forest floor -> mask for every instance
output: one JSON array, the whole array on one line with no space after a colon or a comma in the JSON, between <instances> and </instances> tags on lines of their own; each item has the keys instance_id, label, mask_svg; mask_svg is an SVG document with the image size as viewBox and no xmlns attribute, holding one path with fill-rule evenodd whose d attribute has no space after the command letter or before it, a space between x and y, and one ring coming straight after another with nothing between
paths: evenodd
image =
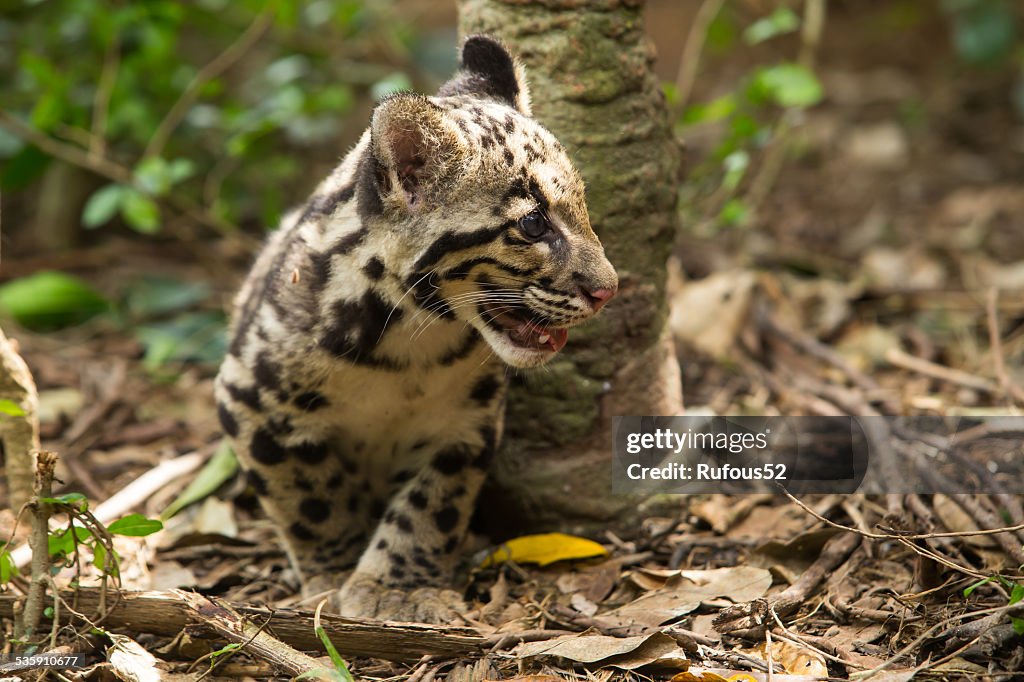
<instances>
[{"instance_id":1,"label":"forest floor","mask_svg":"<svg viewBox=\"0 0 1024 682\"><path fill-rule=\"evenodd\" d=\"M919 38L868 46L850 17L818 57L828 98L796 130L795 148L748 227L719 230L691 212L672 267L673 314L687 407L725 414L1019 415L1024 395L1024 129L1007 100L1011 83L1000 73L978 74L932 58ZM430 634L387 627L344 640L344 623L326 620L360 679L481 680L545 674L561 679L707 679L781 664L788 671L849 679L875 669L874 679L1017 679L1024 666L1023 607L1013 605L1024 596L1021 487L981 467L987 495L813 496L804 507L781 495L695 495L661 506L639 527L595 536L604 556L539 566L524 560L472 571L465 581L467 627ZM177 497L220 440L211 387L215 364L175 360L218 353L213 330L250 258L230 242L208 245L110 238L67 255L26 256L5 265L5 278L49 267L75 273L124 303L125 316L46 335L6 328L18 341L40 392L43 447L59 454L57 493L83 491L95 507L159 466L198 454L155 490L144 491L128 505L156 518ZM116 538L123 589L188 589L229 602L308 609L277 540L242 481L232 479L145 539ZM134 619L110 629L133 637L177 674L212 649L209 643ZM271 677L272 667L242 652L213 671L212 678ZM721 58L702 71L693 93L700 99L745 65ZM699 164L716 133L708 129L687 137L688 166ZM542 558L575 555L569 540L542 548ZM1024 457L1018 436L998 440L999 452ZM923 446L890 434L912 458ZM12 531L13 512L1 510L0 535ZM484 552L492 539L475 537L471 544ZM1006 526L1018 529L991 535L976 532ZM965 595L966 588L992 575L994 579Z\"/></svg>"}]
</instances>

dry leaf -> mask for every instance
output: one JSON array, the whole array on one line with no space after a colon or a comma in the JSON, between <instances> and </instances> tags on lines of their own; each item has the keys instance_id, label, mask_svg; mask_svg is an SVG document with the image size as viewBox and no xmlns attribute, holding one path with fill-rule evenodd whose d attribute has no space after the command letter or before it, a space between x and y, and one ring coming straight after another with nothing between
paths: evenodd
<instances>
[{"instance_id":1,"label":"dry leaf","mask_svg":"<svg viewBox=\"0 0 1024 682\"><path fill-rule=\"evenodd\" d=\"M530 563L544 566L559 561L584 559L607 555L607 549L592 540L560 533L548 533L523 536L507 541L489 554L483 561L480 567L485 568L509 561L520 563Z\"/></svg>"},{"instance_id":2,"label":"dry leaf","mask_svg":"<svg viewBox=\"0 0 1024 682\"><path fill-rule=\"evenodd\" d=\"M549 656L563 658L579 663L591 664L597 667L613 667L628 670L632 670L643 666L666 661L685 664L685 653L673 638L663 633L657 632L652 634L626 638L619 638L602 635L570 635L543 642L525 643L519 645L511 652L520 658L539 656Z\"/></svg>"},{"instance_id":3,"label":"dry leaf","mask_svg":"<svg viewBox=\"0 0 1024 682\"><path fill-rule=\"evenodd\" d=\"M820 677L828 677L827 663L824 657L816 651L807 647L803 647L784 641L773 641L771 647L771 658L774 666L783 668L785 672L794 675ZM768 663L768 656L764 642L759 647L742 652Z\"/></svg>"},{"instance_id":4,"label":"dry leaf","mask_svg":"<svg viewBox=\"0 0 1024 682\"><path fill-rule=\"evenodd\" d=\"M601 616L601 621L625 626L638 624L656 626L675 619L696 609L701 603L725 597L736 603L746 602L763 596L771 584L772 578L768 570L747 566L738 566L718 569L679 571L677 577L673 578L663 587L645 594L632 602Z\"/></svg>"}]
</instances>

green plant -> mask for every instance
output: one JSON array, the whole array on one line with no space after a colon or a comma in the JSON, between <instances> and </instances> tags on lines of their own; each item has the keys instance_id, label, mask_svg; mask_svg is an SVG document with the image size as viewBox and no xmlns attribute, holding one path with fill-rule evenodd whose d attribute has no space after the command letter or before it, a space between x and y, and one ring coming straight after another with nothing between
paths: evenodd
<instances>
[{"instance_id":1,"label":"green plant","mask_svg":"<svg viewBox=\"0 0 1024 682\"><path fill-rule=\"evenodd\" d=\"M54 159L80 167L105 181L86 202L80 221L87 228L97 228L117 218L146 235L174 224L176 215L223 232L246 220L274 226L283 207L288 185L301 171L291 148L318 147L337 138L342 116L352 108L360 90L384 90L409 83L390 63L401 58L412 35L394 15L389 2L336 0L296 3L285 0L199 0L191 4L159 0L138 3L107 0L54 0L44 3L25 0L8 3L0 19L0 89L5 93L0 115L0 188L28 189Z\"/></svg>"},{"instance_id":2,"label":"green plant","mask_svg":"<svg viewBox=\"0 0 1024 682\"><path fill-rule=\"evenodd\" d=\"M1002 576L997 575L982 579L974 583L963 590L963 594L965 598L970 596L977 588L994 581L999 582L1003 587L1009 591L1008 606L1012 606L1019 603L1024 602L1024 584L1014 582ZM1010 620L1014 631L1019 635L1024 636L1024 618L1015 616L1011 616Z\"/></svg>"},{"instance_id":3,"label":"green plant","mask_svg":"<svg viewBox=\"0 0 1024 682\"><path fill-rule=\"evenodd\" d=\"M707 160L692 171L682 205L700 204L702 212L712 217L710 224L715 227L744 225L773 181L785 149L785 139L792 128L799 124L799 112L820 102L824 96L824 90L812 67L814 52L824 19L822 0L807 0L803 19L786 7L778 8L752 22L741 32L728 4L724 3L718 15L708 21L705 31L707 44L719 50L735 49L740 35L747 46L753 46L802 29L802 49L798 59L752 67L730 91L705 102L687 103L689 86L693 79L681 73L678 83L666 87L667 100L679 110L677 128L684 138L698 126L716 126L717 141ZM753 182L744 182L756 168L758 177ZM692 34L689 40L699 40L701 36ZM696 64L683 65L692 71Z\"/></svg>"}]
</instances>

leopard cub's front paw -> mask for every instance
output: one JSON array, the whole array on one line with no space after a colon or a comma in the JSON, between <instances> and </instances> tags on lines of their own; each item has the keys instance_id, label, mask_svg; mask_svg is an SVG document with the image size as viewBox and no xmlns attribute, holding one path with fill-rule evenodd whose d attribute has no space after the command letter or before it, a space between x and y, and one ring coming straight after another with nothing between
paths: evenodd
<instances>
[{"instance_id":1,"label":"leopard cub's front paw","mask_svg":"<svg viewBox=\"0 0 1024 682\"><path fill-rule=\"evenodd\" d=\"M466 606L458 593L453 590L431 587L404 589L384 585L374 576L357 573L352 575L332 598L334 610L344 617L391 621L459 625L465 622L460 615L466 611Z\"/></svg>"}]
</instances>

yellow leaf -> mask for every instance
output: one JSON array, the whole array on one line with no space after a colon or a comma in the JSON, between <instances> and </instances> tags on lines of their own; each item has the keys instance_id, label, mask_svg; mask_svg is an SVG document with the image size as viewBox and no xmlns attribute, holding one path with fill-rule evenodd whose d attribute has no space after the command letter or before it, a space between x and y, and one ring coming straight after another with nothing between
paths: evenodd
<instances>
[{"instance_id":1,"label":"yellow leaf","mask_svg":"<svg viewBox=\"0 0 1024 682\"><path fill-rule=\"evenodd\" d=\"M509 561L537 564L543 566L559 561L582 559L608 555L606 549L594 541L579 537L560 533L549 533L523 536L509 540L490 553L481 564L481 569Z\"/></svg>"}]
</instances>

